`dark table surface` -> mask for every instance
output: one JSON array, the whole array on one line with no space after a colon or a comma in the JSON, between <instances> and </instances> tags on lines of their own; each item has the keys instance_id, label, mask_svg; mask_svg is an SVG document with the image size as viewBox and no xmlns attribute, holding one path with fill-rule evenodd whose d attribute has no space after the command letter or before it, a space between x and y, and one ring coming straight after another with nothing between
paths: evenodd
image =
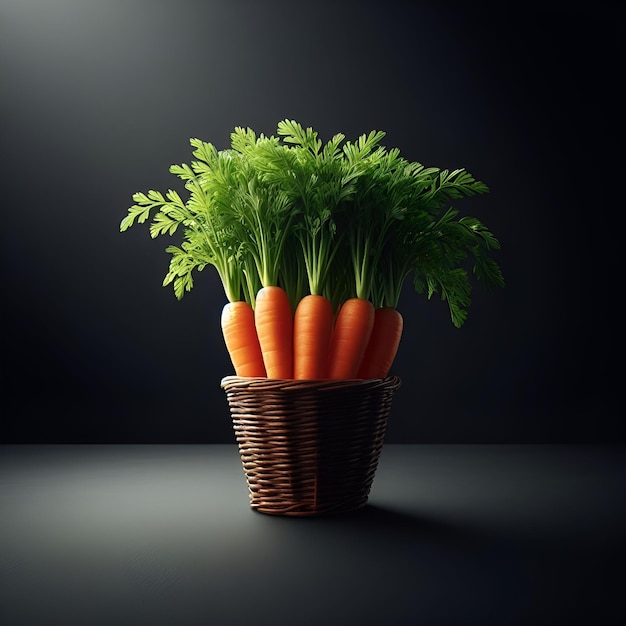
<instances>
[{"instance_id":1,"label":"dark table surface","mask_svg":"<svg viewBox=\"0 0 626 626\"><path fill-rule=\"evenodd\" d=\"M143 446L104 445L100 446L0 446L0 623L4 625L171 625L446 624L626 624L625 530L626 526L626 448L617 446L385 445L367 507L342 517L288 518L254 513L249 507L245 478L235 445Z\"/></svg>"}]
</instances>

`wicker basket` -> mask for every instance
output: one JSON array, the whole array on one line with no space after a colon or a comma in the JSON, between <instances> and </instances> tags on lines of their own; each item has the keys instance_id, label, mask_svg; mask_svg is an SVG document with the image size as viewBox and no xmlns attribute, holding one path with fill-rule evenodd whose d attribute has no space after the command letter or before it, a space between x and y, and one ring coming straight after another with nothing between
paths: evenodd
<instances>
[{"instance_id":1,"label":"wicker basket","mask_svg":"<svg viewBox=\"0 0 626 626\"><path fill-rule=\"evenodd\" d=\"M400 378L339 381L319 380L315 381L283 380L229 376L222 380L221 385L226 392L244 470L249 488L251 507L262 513L293 516L307 516L350 511L366 505L380 455L393 394L400 386Z\"/></svg>"}]
</instances>

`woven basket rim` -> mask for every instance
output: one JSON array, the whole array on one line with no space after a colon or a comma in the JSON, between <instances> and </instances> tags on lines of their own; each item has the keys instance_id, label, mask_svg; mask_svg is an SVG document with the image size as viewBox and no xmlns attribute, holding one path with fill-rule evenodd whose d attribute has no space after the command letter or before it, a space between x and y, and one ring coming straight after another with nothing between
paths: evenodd
<instances>
[{"instance_id":1,"label":"woven basket rim","mask_svg":"<svg viewBox=\"0 0 626 626\"><path fill-rule=\"evenodd\" d=\"M222 378L220 385L223 389L251 389L255 388L267 390L283 390L288 391L326 389L336 389L366 387L373 388L381 386L396 389L401 386L401 379L397 376L389 376L385 378L363 379L344 379L340 380L324 379L273 379L262 377L243 377L230 375Z\"/></svg>"}]
</instances>

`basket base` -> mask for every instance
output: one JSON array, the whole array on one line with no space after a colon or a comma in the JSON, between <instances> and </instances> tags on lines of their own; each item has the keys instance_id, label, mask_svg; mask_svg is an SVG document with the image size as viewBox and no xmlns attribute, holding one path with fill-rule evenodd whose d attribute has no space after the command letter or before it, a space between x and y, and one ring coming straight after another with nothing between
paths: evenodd
<instances>
[{"instance_id":1,"label":"basket base","mask_svg":"<svg viewBox=\"0 0 626 626\"><path fill-rule=\"evenodd\" d=\"M261 514L275 516L300 517L322 517L339 516L353 513L364 508L368 501L366 497L363 501L356 503L341 503L320 508L313 508L296 504L284 509L280 509L275 507L267 507L251 502L250 508L254 511Z\"/></svg>"}]
</instances>

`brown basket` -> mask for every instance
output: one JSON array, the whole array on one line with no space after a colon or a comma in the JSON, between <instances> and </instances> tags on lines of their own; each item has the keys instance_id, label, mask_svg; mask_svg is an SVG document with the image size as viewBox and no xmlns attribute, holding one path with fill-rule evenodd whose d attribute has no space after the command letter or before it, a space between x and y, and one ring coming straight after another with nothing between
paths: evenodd
<instances>
[{"instance_id":1,"label":"brown basket","mask_svg":"<svg viewBox=\"0 0 626 626\"><path fill-rule=\"evenodd\" d=\"M323 380L283 380L229 376L222 380L221 385L226 392L244 470L249 487L251 507L260 512L277 515L306 516L351 511L366 505L380 455L393 394L401 386L398 376L382 379L337 381Z\"/></svg>"}]
</instances>

